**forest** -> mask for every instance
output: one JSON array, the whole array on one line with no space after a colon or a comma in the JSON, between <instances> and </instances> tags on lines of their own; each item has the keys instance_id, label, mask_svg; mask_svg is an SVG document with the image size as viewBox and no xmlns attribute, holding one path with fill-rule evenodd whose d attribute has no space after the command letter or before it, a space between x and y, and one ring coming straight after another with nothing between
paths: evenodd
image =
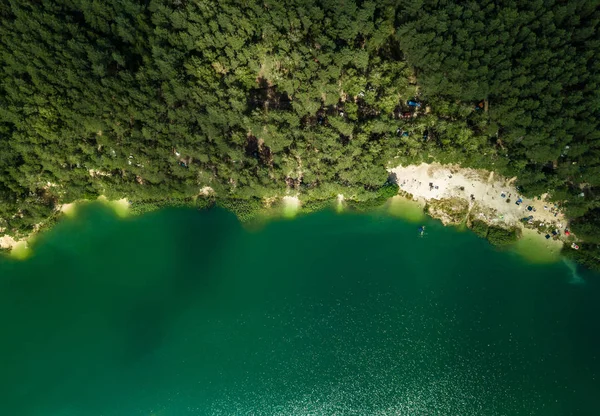
<instances>
[{"instance_id":1,"label":"forest","mask_svg":"<svg viewBox=\"0 0 600 416\"><path fill-rule=\"evenodd\" d=\"M591 267L600 265L600 29L600 11L595 0L473 1L413 0L352 1L348 0L6 0L0 3L0 228L12 234L27 233L54 215L57 205L104 195L111 199L125 197L142 207L195 201L200 205L215 201L230 208L258 206L264 198L293 193L316 205L341 193L356 203L376 201L389 194L388 167L431 160L493 170L508 176L517 176L520 189L527 196L550 192L571 217L571 229L585 240L580 251L567 253Z\"/></svg>"}]
</instances>

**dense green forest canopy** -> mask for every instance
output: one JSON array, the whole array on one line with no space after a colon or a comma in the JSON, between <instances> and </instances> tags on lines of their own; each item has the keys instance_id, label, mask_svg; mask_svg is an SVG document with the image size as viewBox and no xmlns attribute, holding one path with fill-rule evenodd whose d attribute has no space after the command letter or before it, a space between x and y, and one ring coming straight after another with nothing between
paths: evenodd
<instances>
[{"instance_id":1,"label":"dense green forest canopy","mask_svg":"<svg viewBox=\"0 0 600 416\"><path fill-rule=\"evenodd\" d=\"M142 202L192 198L209 185L219 198L251 201L292 191L309 200L326 200L341 192L357 202L382 197L388 166L434 160L496 170L506 175L517 175L523 193L534 194L550 191L564 206L596 251L599 243L600 133L598 126L600 106L600 34L598 2L589 0L475 1L351 1L267 0L261 1L163 0L5 0L0 6L0 228L24 232L52 214L57 204L102 195Z\"/></svg>"}]
</instances>

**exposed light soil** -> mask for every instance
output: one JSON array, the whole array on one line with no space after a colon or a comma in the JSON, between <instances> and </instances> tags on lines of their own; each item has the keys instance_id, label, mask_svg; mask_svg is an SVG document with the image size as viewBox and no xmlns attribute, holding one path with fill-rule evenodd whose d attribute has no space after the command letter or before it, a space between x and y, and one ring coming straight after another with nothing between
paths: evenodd
<instances>
[{"instance_id":1,"label":"exposed light soil","mask_svg":"<svg viewBox=\"0 0 600 416\"><path fill-rule=\"evenodd\" d=\"M548 194L541 195L540 198L528 198L521 195L514 185L516 178L506 178L492 172L459 167L455 165L423 164L418 165L400 166L389 170L400 189L400 193L412 199L426 204L430 214L447 224L470 220L478 219L492 225L507 227L523 227L523 218L533 216L532 220L525 224L527 228L536 229L545 236L547 231L556 229L559 233L556 243L573 240L573 236L568 237L563 233L568 221L557 205L548 199ZM516 202L520 197L523 201L517 206Z\"/></svg>"}]
</instances>

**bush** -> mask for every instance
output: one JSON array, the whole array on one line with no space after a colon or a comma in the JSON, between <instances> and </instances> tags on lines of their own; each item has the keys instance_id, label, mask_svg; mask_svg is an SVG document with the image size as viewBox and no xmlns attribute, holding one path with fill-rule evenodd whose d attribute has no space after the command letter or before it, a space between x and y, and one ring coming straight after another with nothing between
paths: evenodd
<instances>
[{"instance_id":1,"label":"bush","mask_svg":"<svg viewBox=\"0 0 600 416\"><path fill-rule=\"evenodd\" d=\"M198 197L195 204L196 207L201 210L205 209L209 209L213 207L215 204L215 198L212 196L207 196L205 197Z\"/></svg>"},{"instance_id":2,"label":"bush","mask_svg":"<svg viewBox=\"0 0 600 416\"><path fill-rule=\"evenodd\" d=\"M580 238L588 242L596 244L600 244L600 209L596 208L588 211L584 216L577 218L570 223L571 230Z\"/></svg>"},{"instance_id":3,"label":"bush","mask_svg":"<svg viewBox=\"0 0 600 416\"><path fill-rule=\"evenodd\" d=\"M561 253L562 255L579 263L592 270L600 271L600 245L596 244L582 242L577 244L580 246L579 250L575 250L571 248L570 244L564 244Z\"/></svg>"},{"instance_id":4,"label":"bush","mask_svg":"<svg viewBox=\"0 0 600 416\"><path fill-rule=\"evenodd\" d=\"M488 229L487 237L488 241L494 245L498 246L502 246L509 245L515 243L519 239L520 235L520 230L517 228L507 229L499 227L491 226Z\"/></svg>"},{"instance_id":5,"label":"bush","mask_svg":"<svg viewBox=\"0 0 600 416\"><path fill-rule=\"evenodd\" d=\"M488 231L488 225L484 222L479 220L475 220L471 222L471 229L474 233L480 237L485 238L487 237Z\"/></svg>"},{"instance_id":6,"label":"bush","mask_svg":"<svg viewBox=\"0 0 600 416\"><path fill-rule=\"evenodd\" d=\"M375 197L370 199L358 201L352 200L346 200L347 206L351 209L360 212L365 212L374 210L380 207L385 204L388 198L382 197Z\"/></svg>"},{"instance_id":7,"label":"bush","mask_svg":"<svg viewBox=\"0 0 600 416\"><path fill-rule=\"evenodd\" d=\"M135 201L131 202L130 207L130 212L135 215L139 215L144 213L156 211L160 209L172 207L188 207L192 208L196 206L192 198L166 198L168 199L156 200L149 200Z\"/></svg>"},{"instance_id":8,"label":"bush","mask_svg":"<svg viewBox=\"0 0 600 416\"><path fill-rule=\"evenodd\" d=\"M372 196L365 199L355 200L346 200L347 204L350 208L360 212L364 212L376 209L385 204L388 199L398 195L400 187L395 183L391 182L387 182L374 192L368 192L365 196L371 195Z\"/></svg>"},{"instance_id":9,"label":"bush","mask_svg":"<svg viewBox=\"0 0 600 416\"><path fill-rule=\"evenodd\" d=\"M381 187L377 190L377 194L379 198L389 199L390 198L397 195L399 191L399 187L396 183L392 183L388 182L386 184Z\"/></svg>"},{"instance_id":10,"label":"bush","mask_svg":"<svg viewBox=\"0 0 600 416\"><path fill-rule=\"evenodd\" d=\"M238 198L230 198L228 199L218 199L216 202L217 206L221 207L235 214L241 222L249 221L257 216L263 208L263 204L261 199L255 198L242 199Z\"/></svg>"},{"instance_id":11,"label":"bush","mask_svg":"<svg viewBox=\"0 0 600 416\"><path fill-rule=\"evenodd\" d=\"M301 208L301 212L308 213L320 211L329 209L333 207L334 201L330 199L328 200L320 200L302 201Z\"/></svg>"}]
</instances>

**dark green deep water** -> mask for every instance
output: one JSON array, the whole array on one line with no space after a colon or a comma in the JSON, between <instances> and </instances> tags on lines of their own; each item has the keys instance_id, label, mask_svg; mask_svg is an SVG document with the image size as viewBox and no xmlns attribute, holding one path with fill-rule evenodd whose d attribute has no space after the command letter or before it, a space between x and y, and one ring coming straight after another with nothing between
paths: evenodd
<instances>
[{"instance_id":1,"label":"dark green deep water","mask_svg":"<svg viewBox=\"0 0 600 416\"><path fill-rule=\"evenodd\" d=\"M90 207L41 238L28 261L0 259L0 414L13 416L330 415L511 415L600 415L600 276L580 271L577 276L567 264L530 265L513 253L501 253L471 234L445 228L432 221L424 238L418 238L417 225L381 215L340 215L324 212L288 221L275 221L256 231L245 231L228 212L173 210L122 220L100 207Z\"/></svg>"}]
</instances>

